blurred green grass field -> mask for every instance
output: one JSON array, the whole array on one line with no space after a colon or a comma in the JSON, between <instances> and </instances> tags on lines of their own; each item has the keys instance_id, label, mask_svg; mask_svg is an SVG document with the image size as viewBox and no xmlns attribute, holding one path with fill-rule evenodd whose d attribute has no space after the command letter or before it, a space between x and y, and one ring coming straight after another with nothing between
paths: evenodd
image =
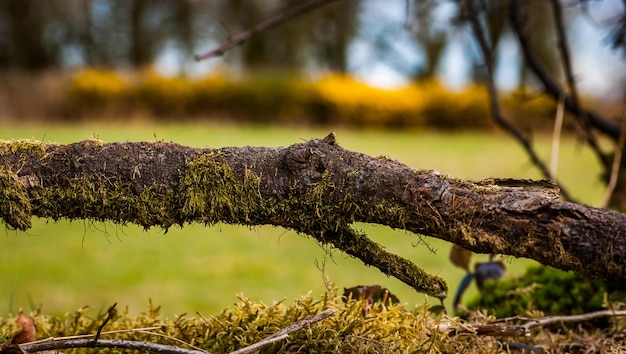
<instances>
[{"instance_id":1,"label":"blurred green grass field","mask_svg":"<svg viewBox=\"0 0 626 354\"><path fill-rule=\"evenodd\" d=\"M424 301L424 295L417 293L404 284L337 251L328 252L311 239L280 228L266 227L250 228L228 225L205 226L196 225L170 229L166 235L161 229L144 230L134 226L119 227L113 224L87 221L58 222L36 219L28 232L5 230L0 242L0 315L40 307L47 314L61 314L89 304L99 313L116 301L119 309L128 305L131 315L146 311L149 299L162 307L162 313L170 318L181 313L211 315L219 312L236 301L236 294L267 303L285 298L288 302L310 291L316 295L325 292L323 276L328 276L339 288L367 284L382 284L410 306ZM357 131L336 129L339 144L345 148L375 156L384 155L413 167L434 169L449 175L471 179L495 177L540 178L517 142L502 134L483 132L448 133L419 131ZM325 136L330 130L315 128L288 128L246 125L121 123L111 124L3 126L0 139L32 138L52 142L67 143L95 136L105 141L171 141L194 147L254 146L284 146L312 138ZM430 272L444 277L448 282L451 298L464 272L451 266L448 260L450 245L445 242L375 225L358 226L388 250L410 259ZM598 177L599 169L594 156L569 136L562 141L559 175L576 200L593 205L599 204L604 188ZM519 274L530 261L509 258L507 265L510 274ZM550 156L550 137L538 136L535 140L542 156ZM484 260L486 256L474 256L473 261Z\"/></svg>"}]
</instances>

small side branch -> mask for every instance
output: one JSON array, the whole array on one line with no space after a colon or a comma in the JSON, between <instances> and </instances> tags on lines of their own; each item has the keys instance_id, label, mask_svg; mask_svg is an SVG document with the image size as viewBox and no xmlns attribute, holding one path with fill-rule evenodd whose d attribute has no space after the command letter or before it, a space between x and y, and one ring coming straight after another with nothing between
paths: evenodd
<instances>
[{"instance_id":1,"label":"small side branch","mask_svg":"<svg viewBox=\"0 0 626 354\"><path fill-rule=\"evenodd\" d=\"M100 337L102 330L109 321L115 318L117 314L116 305L118 303L114 303L107 311L107 315L105 319L101 325L100 325L94 338L94 343L97 342Z\"/></svg>"},{"instance_id":2,"label":"small side branch","mask_svg":"<svg viewBox=\"0 0 626 354\"><path fill-rule=\"evenodd\" d=\"M227 51L237 46L242 44L254 35L270 29L293 18L316 9L323 6L341 0L314 0L288 10L277 15L232 38L225 42L217 48L204 54L195 56L194 60L199 61L222 55Z\"/></svg>"},{"instance_id":3,"label":"small side branch","mask_svg":"<svg viewBox=\"0 0 626 354\"><path fill-rule=\"evenodd\" d=\"M378 268L385 275L394 277L415 289L415 290L441 299L445 298L448 290L447 285L444 279L438 276L429 274L414 263L397 255L385 251L384 248L364 235L356 232L347 225L337 231L326 231L320 238L313 234L321 243L331 243L333 246L350 255L361 260L364 264Z\"/></svg>"}]
</instances>

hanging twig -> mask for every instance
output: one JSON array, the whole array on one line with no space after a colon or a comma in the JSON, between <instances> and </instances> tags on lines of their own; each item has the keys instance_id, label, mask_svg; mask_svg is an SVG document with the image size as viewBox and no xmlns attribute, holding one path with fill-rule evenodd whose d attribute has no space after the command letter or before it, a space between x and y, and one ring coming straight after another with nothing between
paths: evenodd
<instances>
[{"instance_id":1,"label":"hanging twig","mask_svg":"<svg viewBox=\"0 0 626 354\"><path fill-rule=\"evenodd\" d=\"M622 133L615 147L612 166L608 185L604 196L602 201L600 205L601 208L606 208L608 207L617 184L618 179L621 165L622 161L622 153L624 150L626 143L626 115L625 113L622 122Z\"/></svg>"},{"instance_id":2,"label":"hanging twig","mask_svg":"<svg viewBox=\"0 0 626 354\"><path fill-rule=\"evenodd\" d=\"M557 179L560 146L560 142L562 127L564 119L564 105L563 98L561 98L558 103L553 133L552 146L551 160L550 173L552 181Z\"/></svg>"},{"instance_id":3,"label":"hanging twig","mask_svg":"<svg viewBox=\"0 0 626 354\"><path fill-rule=\"evenodd\" d=\"M194 56L195 61L199 61L204 60L209 58L222 55L227 51L247 41L249 38L258 33L263 32L291 19L298 16L316 9L323 6L341 0L314 0L288 10L281 13L228 40L221 45L219 47L204 54Z\"/></svg>"},{"instance_id":4,"label":"hanging twig","mask_svg":"<svg viewBox=\"0 0 626 354\"><path fill-rule=\"evenodd\" d=\"M503 128L515 138L516 138L526 151L534 165L538 168L543 176L549 180L551 177L550 172L545 164L539 157L528 138L514 125L503 116L500 109L498 95L493 76L494 67L493 62L493 51L488 41L474 5L474 0L465 0L471 26L476 40L483 57L487 73L489 95L492 118ZM571 196L564 187L556 181L555 182L559 187L563 197L568 200L572 200Z\"/></svg>"}]
</instances>

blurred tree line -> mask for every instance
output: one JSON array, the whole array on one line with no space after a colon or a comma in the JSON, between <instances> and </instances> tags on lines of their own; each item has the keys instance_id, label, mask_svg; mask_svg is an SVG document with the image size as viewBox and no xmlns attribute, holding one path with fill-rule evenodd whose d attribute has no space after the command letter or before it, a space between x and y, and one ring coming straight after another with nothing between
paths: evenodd
<instances>
[{"instance_id":1,"label":"blurred tree line","mask_svg":"<svg viewBox=\"0 0 626 354\"><path fill-rule=\"evenodd\" d=\"M167 49L174 49L189 59L198 49L223 41L287 8L300 4L302 0L19 0L2 0L0 4L0 69L18 69L33 71L82 66L111 68L138 69L150 65ZM348 71L348 55L351 45L360 35L374 44L373 58L390 64L405 75L416 80L431 78L435 75L446 47L454 34L454 24L438 22L436 14L442 7L441 2L433 1L406 2L405 23L381 23L373 28L365 28L361 20L363 7L377 4L368 0L348 0L327 6L252 38L240 49L227 53L229 65L252 71L265 70L300 72L312 69L322 69L340 73ZM554 57L554 34L550 25L548 1L529 1L526 6L531 7L536 51L554 72L558 72L558 62ZM506 0L486 1L488 31L495 48L507 31ZM398 36L402 32L407 33L424 58L418 63L412 62L400 54ZM480 80L482 73L479 56L474 55L473 78ZM444 5L455 5L458 19L463 16L463 7L453 1Z\"/></svg>"},{"instance_id":2,"label":"blurred tree line","mask_svg":"<svg viewBox=\"0 0 626 354\"><path fill-rule=\"evenodd\" d=\"M196 48L221 41L256 24L277 12L302 1L286 0L234 0L230 1L158 0L2 0L0 4L0 69L16 68L33 71L72 66L85 66L115 68L141 68L151 64L167 48L174 48L191 58ZM283 70L295 71L307 68L314 63L332 71L346 72L348 46L356 31L358 12L358 2L346 1L321 10L273 29L270 35L255 36L238 53L237 64L247 69L279 68Z\"/></svg>"}]
</instances>

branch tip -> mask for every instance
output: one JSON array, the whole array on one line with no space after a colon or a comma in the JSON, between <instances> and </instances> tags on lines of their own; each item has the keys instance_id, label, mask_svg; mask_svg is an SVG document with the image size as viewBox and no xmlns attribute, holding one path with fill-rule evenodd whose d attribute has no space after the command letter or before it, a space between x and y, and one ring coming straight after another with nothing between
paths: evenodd
<instances>
[{"instance_id":1,"label":"branch tip","mask_svg":"<svg viewBox=\"0 0 626 354\"><path fill-rule=\"evenodd\" d=\"M336 136L334 132L330 132L327 136L322 139L322 142L327 144L330 145L336 145Z\"/></svg>"}]
</instances>

